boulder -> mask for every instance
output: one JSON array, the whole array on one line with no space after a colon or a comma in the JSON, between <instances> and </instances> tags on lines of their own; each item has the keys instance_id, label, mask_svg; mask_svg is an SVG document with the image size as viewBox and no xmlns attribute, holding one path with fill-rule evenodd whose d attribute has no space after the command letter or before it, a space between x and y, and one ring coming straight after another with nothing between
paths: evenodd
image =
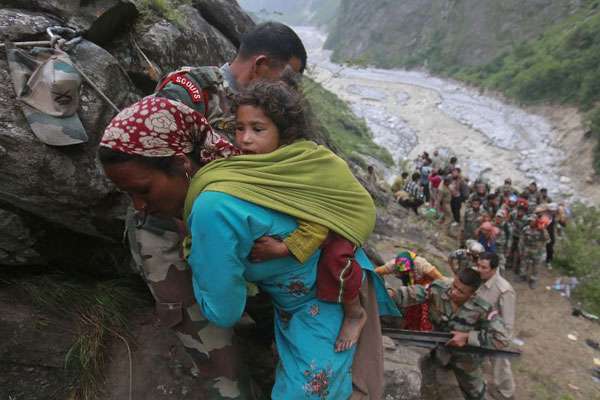
<instances>
[{"instance_id":1,"label":"boulder","mask_svg":"<svg viewBox=\"0 0 600 400\"><path fill-rule=\"evenodd\" d=\"M34 248L37 242L37 238L28 226L27 222L18 214L8 210L0 209L0 232L2 232L2 236L0 236L0 265L6 265L13 266L27 264L39 264L43 261L41 256Z\"/></svg>"},{"instance_id":2,"label":"boulder","mask_svg":"<svg viewBox=\"0 0 600 400\"><path fill-rule=\"evenodd\" d=\"M384 398L387 400L417 400L422 398L421 393L423 378L422 369L427 353L421 349L416 349L409 347L398 345L389 337L383 336L384 358L384 375L385 379Z\"/></svg>"},{"instance_id":3,"label":"boulder","mask_svg":"<svg viewBox=\"0 0 600 400\"><path fill-rule=\"evenodd\" d=\"M121 64L134 80L144 91L149 93L153 90L157 80L164 73L169 72L184 66L221 65L232 59L236 53L236 48L220 31L216 29L205 20L197 9L189 5L184 5L177 8L178 21L170 21L161 18L149 23L136 24L130 32L119 37L113 44L109 45L107 49L120 60Z\"/></svg>"},{"instance_id":4,"label":"boulder","mask_svg":"<svg viewBox=\"0 0 600 400\"><path fill-rule=\"evenodd\" d=\"M239 6L237 2L224 0L193 0L192 5L201 12L202 17L221 32L226 37L232 42L235 47L239 47L241 35L243 34L254 26L254 22Z\"/></svg>"},{"instance_id":5,"label":"boulder","mask_svg":"<svg viewBox=\"0 0 600 400\"><path fill-rule=\"evenodd\" d=\"M126 200L105 177L96 159L96 151L104 128L115 113L97 93L86 83L82 85L79 115L90 139L87 144L65 147L53 147L45 145L34 136L25 120L14 94L6 60L0 59L0 199L0 206L20 228L15 231L12 224L0 225L0 236L4 238L0 247L4 252L5 257L0 257L0 264L29 263L39 259L36 254L27 252L25 247L44 240L35 239L45 232L69 231L106 240L120 240L122 230L120 219L124 212ZM120 107L137 99L136 89L115 59L105 50L88 41L84 40L70 51L71 58L100 89ZM0 35L15 40L29 39L57 22L51 18L35 12L0 10ZM53 259L66 249L45 247L55 254L46 254L42 259Z\"/></svg>"},{"instance_id":6,"label":"boulder","mask_svg":"<svg viewBox=\"0 0 600 400\"><path fill-rule=\"evenodd\" d=\"M72 398L73 383L77 377L77 372L65 369L65 355L75 340L76 333L73 328L75 321L68 318L41 313L31 305L31 297L21 290L17 290L15 285L12 289L5 288L0 293L0 349L0 399L11 399Z\"/></svg>"},{"instance_id":7,"label":"boulder","mask_svg":"<svg viewBox=\"0 0 600 400\"><path fill-rule=\"evenodd\" d=\"M109 43L118 35L129 29L132 22L138 17L139 12L136 6L133 2L125 0L111 0L113 1L92 2L81 8L79 13L69 20L69 25L76 26L81 30L85 31L84 37L89 40L101 46Z\"/></svg>"},{"instance_id":8,"label":"boulder","mask_svg":"<svg viewBox=\"0 0 600 400\"><path fill-rule=\"evenodd\" d=\"M47 40L46 28L61 24L60 19L44 13L11 9L0 9L0 41L3 42L7 40L12 41Z\"/></svg>"},{"instance_id":9,"label":"boulder","mask_svg":"<svg viewBox=\"0 0 600 400\"><path fill-rule=\"evenodd\" d=\"M74 14L79 10L80 6L81 0L0 0L0 6L10 8L48 12L57 16L65 18Z\"/></svg>"}]
</instances>

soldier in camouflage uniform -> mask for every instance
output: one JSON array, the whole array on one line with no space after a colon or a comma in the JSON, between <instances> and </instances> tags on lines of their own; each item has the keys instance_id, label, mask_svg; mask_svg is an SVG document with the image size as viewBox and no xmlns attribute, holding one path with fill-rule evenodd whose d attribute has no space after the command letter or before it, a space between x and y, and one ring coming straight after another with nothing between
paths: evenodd
<instances>
[{"instance_id":1,"label":"soldier in camouflage uniform","mask_svg":"<svg viewBox=\"0 0 600 400\"><path fill-rule=\"evenodd\" d=\"M540 194L538 191L536 182L531 182L525 191L520 195L524 198L528 200L528 213L532 213L535 209L540 203Z\"/></svg>"},{"instance_id":2,"label":"soldier in camouflage uniform","mask_svg":"<svg viewBox=\"0 0 600 400\"><path fill-rule=\"evenodd\" d=\"M500 233L496 237L496 253L499 259L499 265L498 267L502 275L505 273L506 263L506 258L508 251L508 247L510 240L510 232L508 224L506 221L506 216L503 210L499 209L495 216L494 222L496 227L500 229Z\"/></svg>"},{"instance_id":3,"label":"soldier in camouflage uniform","mask_svg":"<svg viewBox=\"0 0 600 400\"><path fill-rule=\"evenodd\" d=\"M509 251L509 256L507 262L507 267L512 268L515 274L519 275L521 270L521 255L519 245L520 237L523 229L527 223L526 216L527 208L524 206L518 206L517 209L513 210L510 216L509 229L510 244Z\"/></svg>"},{"instance_id":4,"label":"soldier in camouflage uniform","mask_svg":"<svg viewBox=\"0 0 600 400\"><path fill-rule=\"evenodd\" d=\"M244 399L253 397L247 382L238 381L236 354L232 341L232 330L220 328L208 322L202 315L194 297L190 268L182 257L181 243L182 221L160 218L131 210L128 214L126 225L130 247L136 267L146 281L155 299L157 312L162 324L174 330L192 359L198 372L214 379L206 394L208 399ZM303 72L306 62L306 52L299 37L289 28L282 24L269 22L258 26L243 37L238 54L232 63L220 67L186 67L165 76L157 87L155 96L168 98L185 104L205 116L213 129L223 137L232 138L235 131L235 117L231 112L231 104L237 88L243 86L256 79L278 77L287 66L298 72ZM272 322L265 321L272 333ZM266 307L271 310L273 306L269 303Z\"/></svg>"},{"instance_id":5,"label":"soldier in camouflage uniform","mask_svg":"<svg viewBox=\"0 0 600 400\"><path fill-rule=\"evenodd\" d=\"M508 346L509 333L498 313L488 302L475 295L477 290L481 284L481 279L478 272L472 269L463 269L453 281L444 279L434 281L429 288L418 285L403 287L391 290L391 295L399 307L404 307L429 302L429 318L435 331L450 332L455 335L446 345L460 347L466 345L493 347L498 349ZM482 365L482 357L475 354L453 354L443 347L438 347L433 351L433 356L437 362L452 369L466 400L484 400L486 393L486 384L483 376Z\"/></svg>"},{"instance_id":6,"label":"soldier in camouflage uniform","mask_svg":"<svg viewBox=\"0 0 600 400\"><path fill-rule=\"evenodd\" d=\"M449 254L448 263L455 276L462 270L466 268L475 269L479 255L485 252L483 245L474 239L469 239L466 243L466 248L457 249Z\"/></svg>"},{"instance_id":7,"label":"soldier in camouflage uniform","mask_svg":"<svg viewBox=\"0 0 600 400\"><path fill-rule=\"evenodd\" d=\"M528 282L531 289L536 288L538 277L537 272L538 266L541 262L545 254L546 246L550 239L548 232L544 227L538 226L538 218L532 215L527 218L529 225L525 226L521 234L519 246L522 259L522 264L521 279Z\"/></svg>"},{"instance_id":8,"label":"soldier in camouflage uniform","mask_svg":"<svg viewBox=\"0 0 600 400\"><path fill-rule=\"evenodd\" d=\"M463 228L461 232L461 246L467 240L472 239L476 239L475 235L475 231L481 224L483 215L485 214L481 207L481 201L478 197L474 197L469 201L470 207L466 209L463 220Z\"/></svg>"}]
</instances>

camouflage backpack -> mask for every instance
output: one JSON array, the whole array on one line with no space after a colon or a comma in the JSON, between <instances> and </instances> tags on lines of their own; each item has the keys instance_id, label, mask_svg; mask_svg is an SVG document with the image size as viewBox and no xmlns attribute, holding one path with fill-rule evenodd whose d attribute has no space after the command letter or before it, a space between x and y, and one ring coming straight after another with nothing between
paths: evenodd
<instances>
[{"instance_id":1,"label":"camouflage backpack","mask_svg":"<svg viewBox=\"0 0 600 400\"><path fill-rule=\"evenodd\" d=\"M219 67L209 66L201 67L184 67L163 77L155 90L155 95L184 103L205 116L213 129L231 140L235 131L235 117L231 112L231 103L234 93Z\"/></svg>"}]
</instances>

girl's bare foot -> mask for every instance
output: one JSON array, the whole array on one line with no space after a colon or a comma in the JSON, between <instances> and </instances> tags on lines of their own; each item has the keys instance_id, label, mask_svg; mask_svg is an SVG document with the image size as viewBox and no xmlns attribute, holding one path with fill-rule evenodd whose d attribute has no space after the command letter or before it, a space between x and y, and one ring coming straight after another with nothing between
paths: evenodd
<instances>
[{"instance_id":1,"label":"girl's bare foot","mask_svg":"<svg viewBox=\"0 0 600 400\"><path fill-rule=\"evenodd\" d=\"M359 338L365 323L366 325L367 315L361 306L360 315L356 317L352 317L348 315L345 315L341 329L335 344L335 351L338 352L346 351L356 344Z\"/></svg>"}]
</instances>

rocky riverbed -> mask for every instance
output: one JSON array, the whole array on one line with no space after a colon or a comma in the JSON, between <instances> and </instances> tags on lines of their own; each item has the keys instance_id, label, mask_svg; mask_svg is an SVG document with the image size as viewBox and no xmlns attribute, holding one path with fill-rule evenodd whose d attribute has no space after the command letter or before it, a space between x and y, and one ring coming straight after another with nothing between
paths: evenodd
<instances>
[{"instance_id":1,"label":"rocky riverbed","mask_svg":"<svg viewBox=\"0 0 600 400\"><path fill-rule=\"evenodd\" d=\"M591 195L580 195L584 190L578 186L590 185L590 179L585 181L582 176L570 176L565 166L568 154L559 141L560 130L552 120L536 113L532 113L451 81L431 76L423 72L352 67L332 63L329 58L331 52L323 49L326 34L313 27L296 27L309 51L309 74L327 88L349 103L356 114L365 118L376 143L389 150L398 164L405 160L413 160L423 151L431 151L436 148L447 149L458 157L460 166L472 179L483 175L494 184L500 184L505 177L511 177L516 184L522 186L533 180L543 187L547 187L552 195L559 198L592 201ZM391 180L398 170L384 170L385 177Z\"/></svg>"}]
</instances>

